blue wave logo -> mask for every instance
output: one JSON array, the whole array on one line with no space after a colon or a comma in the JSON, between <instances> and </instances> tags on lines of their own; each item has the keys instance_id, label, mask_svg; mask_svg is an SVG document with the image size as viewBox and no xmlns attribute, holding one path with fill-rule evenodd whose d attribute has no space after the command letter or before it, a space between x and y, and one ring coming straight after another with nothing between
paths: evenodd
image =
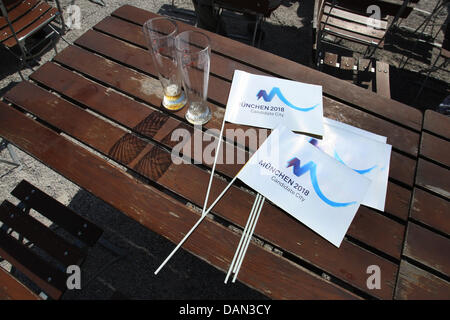
<instances>
[{"instance_id":1,"label":"blue wave logo","mask_svg":"<svg viewBox=\"0 0 450 320\"><path fill-rule=\"evenodd\" d=\"M367 169L360 170L351 168L351 169L360 174L365 174L369 172L370 172L378 166L376 165L373 166ZM344 162L339 156L337 152L335 150L334 155L335 159L347 166L349 166L348 165L344 163Z\"/></svg>"},{"instance_id":2,"label":"blue wave logo","mask_svg":"<svg viewBox=\"0 0 450 320\"><path fill-rule=\"evenodd\" d=\"M356 203L355 201L351 202L336 202L329 199L324 195L319 186L316 170L317 169L317 165L315 162L311 161L302 166L301 165L301 160L295 157L289 161L287 167L288 168L292 166L294 174L299 177L308 172L309 170L312 184L315 191L319 198L327 204L333 207L346 207Z\"/></svg>"},{"instance_id":3,"label":"blue wave logo","mask_svg":"<svg viewBox=\"0 0 450 320\"><path fill-rule=\"evenodd\" d=\"M378 166L376 165L373 166L367 169L363 169L361 170L351 168L351 169L360 174L365 174L370 172ZM309 141L310 143L319 149L323 151L320 147L318 142L317 139L311 138ZM338 151L334 151L334 158L338 161L349 167L340 157L337 152Z\"/></svg>"},{"instance_id":4,"label":"blue wave logo","mask_svg":"<svg viewBox=\"0 0 450 320\"><path fill-rule=\"evenodd\" d=\"M257 95L258 100L263 97L264 101L269 102L273 99L276 94L280 100L286 105L296 110L305 112L310 111L316 108L320 104L317 104L311 107L301 108L303 107L298 107L294 105L284 97L279 87L273 87L269 94L264 90L260 90Z\"/></svg>"}]
</instances>

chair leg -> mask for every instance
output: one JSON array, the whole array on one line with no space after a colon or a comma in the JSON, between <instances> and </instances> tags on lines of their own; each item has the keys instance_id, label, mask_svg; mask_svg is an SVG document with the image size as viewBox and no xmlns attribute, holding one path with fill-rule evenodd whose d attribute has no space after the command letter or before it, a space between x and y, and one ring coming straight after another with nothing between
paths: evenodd
<instances>
[{"instance_id":1,"label":"chair leg","mask_svg":"<svg viewBox=\"0 0 450 320\"><path fill-rule=\"evenodd\" d=\"M60 17L59 15L62 30L62 34L65 34L66 30L66 26L65 24L63 11L61 6L59 0L55 0L58 11L60 12Z\"/></svg>"},{"instance_id":2,"label":"chair leg","mask_svg":"<svg viewBox=\"0 0 450 320\"><path fill-rule=\"evenodd\" d=\"M6 144L6 148L7 148L12 161L11 161L0 159L0 162L7 164L12 165L19 168L20 166L21 168L21 164L20 160L12 146L8 141L4 140L2 143L2 144Z\"/></svg>"},{"instance_id":3,"label":"chair leg","mask_svg":"<svg viewBox=\"0 0 450 320\"><path fill-rule=\"evenodd\" d=\"M261 18L262 17L258 16L255 23L255 26L252 38L252 46L255 46L257 32L259 25L261 21Z\"/></svg>"}]
</instances>

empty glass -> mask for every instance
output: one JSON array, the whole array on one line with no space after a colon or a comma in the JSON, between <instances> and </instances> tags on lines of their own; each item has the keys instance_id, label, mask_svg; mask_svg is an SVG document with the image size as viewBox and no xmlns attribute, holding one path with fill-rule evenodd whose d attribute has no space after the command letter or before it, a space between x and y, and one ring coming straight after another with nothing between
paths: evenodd
<instances>
[{"instance_id":1,"label":"empty glass","mask_svg":"<svg viewBox=\"0 0 450 320\"><path fill-rule=\"evenodd\" d=\"M183 86L188 98L189 106L185 116L188 121L195 125L202 125L208 122L211 118L211 113L206 101L207 96L210 66L210 39L204 34L197 31L185 31L176 36L175 43L179 68L182 74Z\"/></svg>"},{"instance_id":2,"label":"empty glass","mask_svg":"<svg viewBox=\"0 0 450 320\"><path fill-rule=\"evenodd\" d=\"M182 88L182 83L180 74L177 65L176 52L174 43L177 30L177 25L173 20L163 17L159 17L148 20L144 25L143 29L145 37L148 43L148 47L150 52L161 83L164 91L163 106L168 109L173 111L181 109L186 103L186 98Z\"/></svg>"}]
</instances>

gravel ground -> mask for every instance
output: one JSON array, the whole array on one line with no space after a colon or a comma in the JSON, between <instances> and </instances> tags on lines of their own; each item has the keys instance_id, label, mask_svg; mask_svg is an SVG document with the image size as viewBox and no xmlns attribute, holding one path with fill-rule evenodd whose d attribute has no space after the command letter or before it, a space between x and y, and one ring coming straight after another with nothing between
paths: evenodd
<instances>
[{"instance_id":1,"label":"gravel ground","mask_svg":"<svg viewBox=\"0 0 450 320\"><path fill-rule=\"evenodd\" d=\"M152 273L175 245L131 220L24 153L15 148L22 164L19 168L0 162L0 199L8 199L14 203L18 201L8 194L22 179L28 180L55 198L101 226L105 231L104 237L127 252L127 256L113 265L87 286L78 291L69 291L62 297L66 299L107 299L116 289L133 299L243 299L264 298L261 294L239 283L232 285L223 285L224 274L201 260L181 250L157 278ZM300 63L309 64L311 60L311 25L314 1L285 1L272 15L264 25L266 35L261 48ZM404 33L396 32L387 40L386 50L377 53L377 58L389 62L391 66L391 85L393 98L407 103L415 86L404 86L404 80L416 82L422 79L420 74L437 54L437 49L427 52L424 58L412 59L404 71L396 68L403 54L407 53L411 46ZM107 6L103 7L86 0L67 1L61 0L63 9L74 3L81 8L81 29L70 30L65 36L66 41L72 42L94 25L122 5L129 4L155 12L184 17L171 11L170 1L152 0L128 1L104 0ZM21 80L16 70L17 60L8 52L0 47L0 96ZM448 72L434 73L431 83L444 88L442 92L426 90L423 98L417 107L422 109L436 106L443 99L449 83ZM83 280L89 279L98 268L115 257L101 246L95 246L83 268ZM414 12L403 24L412 27L421 22L424 15ZM185 0L176 0L175 6L192 12L193 8L191 1ZM430 11L436 1L420 1L420 8ZM40 57L40 65L55 56L52 49ZM1 145L0 150L0 159L9 159L8 149ZM229 31L245 32L245 26L240 29L238 23ZM59 51L68 45L61 39L57 45ZM442 22L447 13L445 12L435 20L437 24ZM24 68L23 74L28 75L33 71ZM8 264L2 261L3 267L8 268ZM193 18L187 18L189 22L194 23Z\"/></svg>"}]
</instances>

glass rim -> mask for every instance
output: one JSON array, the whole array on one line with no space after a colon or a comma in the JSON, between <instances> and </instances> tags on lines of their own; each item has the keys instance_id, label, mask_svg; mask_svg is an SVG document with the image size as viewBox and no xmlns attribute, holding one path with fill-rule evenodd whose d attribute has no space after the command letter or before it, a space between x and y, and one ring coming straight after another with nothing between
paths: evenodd
<instances>
[{"instance_id":1,"label":"glass rim","mask_svg":"<svg viewBox=\"0 0 450 320\"><path fill-rule=\"evenodd\" d=\"M207 42L207 46L206 46L202 49L198 51L192 52L191 51L188 53L193 54L199 54L210 49L211 49L211 42L210 37L206 34L200 31L194 30L187 30L178 34L175 38L175 48L177 52L183 52L183 50L178 48L177 42L177 38L178 39L182 38L180 36L184 34L198 34L206 38Z\"/></svg>"},{"instance_id":2,"label":"glass rim","mask_svg":"<svg viewBox=\"0 0 450 320\"><path fill-rule=\"evenodd\" d=\"M162 34L159 36L154 37L157 39L174 36L178 31L178 27L176 23L176 21L171 18L167 17L156 17L148 20L143 24L144 34L147 33L144 31L149 31L148 25L149 26L151 22L156 21L165 20L169 22L174 26L174 30L171 32L167 34ZM158 31L154 31L155 34L159 32Z\"/></svg>"}]
</instances>

